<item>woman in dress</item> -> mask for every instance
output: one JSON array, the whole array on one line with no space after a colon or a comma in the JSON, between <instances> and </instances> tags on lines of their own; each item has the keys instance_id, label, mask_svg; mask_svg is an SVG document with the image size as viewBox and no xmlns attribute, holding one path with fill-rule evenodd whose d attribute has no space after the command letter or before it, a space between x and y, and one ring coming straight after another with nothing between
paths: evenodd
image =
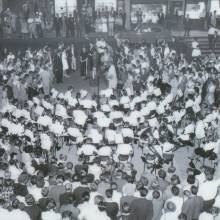
<instances>
[{"instance_id":1,"label":"woman in dress","mask_svg":"<svg viewBox=\"0 0 220 220\"><path fill-rule=\"evenodd\" d=\"M69 67L67 57L67 55L66 51L67 53L66 49L64 49L61 56L62 60L63 74L63 76L68 78L69 76L67 73L69 69Z\"/></svg>"},{"instance_id":2,"label":"woman in dress","mask_svg":"<svg viewBox=\"0 0 220 220\"><path fill-rule=\"evenodd\" d=\"M110 65L109 69L107 73L107 77L108 85L109 89L111 89L115 90L117 87L117 81L118 83L116 71L115 67L113 63L110 63Z\"/></svg>"},{"instance_id":3,"label":"woman in dress","mask_svg":"<svg viewBox=\"0 0 220 220\"><path fill-rule=\"evenodd\" d=\"M107 18L103 16L102 19L102 32L107 33L108 31L108 22Z\"/></svg>"}]
</instances>

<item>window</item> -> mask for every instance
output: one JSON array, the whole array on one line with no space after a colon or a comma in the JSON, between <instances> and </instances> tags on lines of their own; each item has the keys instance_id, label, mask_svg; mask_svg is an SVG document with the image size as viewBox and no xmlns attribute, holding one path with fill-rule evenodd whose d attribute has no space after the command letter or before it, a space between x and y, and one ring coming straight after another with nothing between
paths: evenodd
<instances>
[{"instance_id":1,"label":"window","mask_svg":"<svg viewBox=\"0 0 220 220\"><path fill-rule=\"evenodd\" d=\"M73 14L73 13L77 6L77 0L55 0L55 14Z\"/></svg>"},{"instance_id":2,"label":"window","mask_svg":"<svg viewBox=\"0 0 220 220\"><path fill-rule=\"evenodd\" d=\"M95 0L95 9L98 10L96 9L108 8L109 11L112 7L116 10L117 4L117 0Z\"/></svg>"}]
</instances>

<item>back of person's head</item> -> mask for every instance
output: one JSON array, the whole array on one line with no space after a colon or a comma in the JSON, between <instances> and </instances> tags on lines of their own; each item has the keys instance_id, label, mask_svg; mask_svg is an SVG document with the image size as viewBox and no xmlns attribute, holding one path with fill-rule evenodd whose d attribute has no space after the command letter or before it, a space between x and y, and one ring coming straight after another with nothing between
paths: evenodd
<instances>
[{"instance_id":1,"label":"back of person's head","mask_svg":"<svg viewBox=\"0 0 220 220\"><path fill-rule=\"evenodd\" d=\"M84 192L83 195L83 201L89 201L90 197L90 193L88 192Z\"/></svg>"},{"instance_id":2,"label":"back of person's head","mask_svg":"<svg viewBox=\"0 0 220 220\"><path fill-rule=\"evenodd\" d=\"M129 213L130 211L130 207L128 203L126 202L125 201L122 205L122 212L125 213Z\"/></svg>"},{"instance_id":3,"label":"back of person's head","mask_svg":"<svg viewBox=\"0 0 220 220\"><path fill-rule=\"evenodd\" d=\"M143 188L139 190L140 192L140 196L142 197L146 197L148 193L148 189L144 188Z\"/></svg>"},{"instance_id":4,"label":"back of person's head","mask_svg":"<svg viewBox=\"0 0 220 220\"><path fill-rule=\"evenodd\" d=\"M102 201L100 201L98 205L99 212L100 211L102 212L106 210L106 203Z\"/></svg>"},{"instance_id":5,"label":"back of person's head","mask_svg":"<svg viewBox=\"0 0 220 220\"><path fill-rule=\"evenodd\" d=\"M62 214L62 219L69 220L71 219L72 220L72 212L68 211L64 211Z\"/></svg>"},{"instance_id":6,"label":"back of person's head","mask_svg":"<svg viewBox=\"0 0 220 220\"><path fill-rule=\"evenodd\" d=\"M112 190L116 190L117 191L118 190L118 186L116 182L112 182L111 184L111 188Z\"/></svg>"},{"instance_id":7,"label":"back of person's head","mask_svg":"<svg viewBox=\"0 0 220 220\"><path fill-rule=\"evenodd\" d=\"M92 182L90 185L90 188L91 192L96 192L98 187L98 184L96 182Z\"/></svg>"},{"instance_id":8,"label":"back of person's head","mask_svg":"<svg viewBox=\"0 0 220 220\"><path fill-rule=\"evenodd\" d=\"M113 190L111 189L107 189L105 192L106 197L108 198L112 198L113 194Z\"/></svg>"},{"instance_id":9,"label":"back of person's head","mask_svg":"<svg viewBox=\"0 0 220 220\"><path fill-rule=\"evenodd\" d=\"M195 182L195 176L193 175L188 175L187 179L187 183L192 184L196 183Z\"/></svg>"},{"instance_id":10,"label":"back of person's head","mask_svg":"<svg viewBox=\"0 0 220 220\"><path fill-rule=\"evenodd\" d=\"M193 195L197 195L198 191L198 186L197 188L194 184L193 187L192 185L190 190L192 194Z\"/></svg>"},{"instance_id":11,"label":"back of person's head","mask_svg":"<svg viewBox=\"0 0 220 220\"><path fill-rule=\"evenodd\" d=\"M172 186L171 191L174 196L178 196L180 192L179 188L176 186Z\"/></svg>"},{"instance_id":12,"label":"back of person's head","mask_svg":"<svg viewBox=\"0 0 220 220\"><path fill-rule=\"evenodd\" d=\"M99 203L104 201L104 197L100 195L96 195L94 199L94 204L98 205Z\"/></svg>"},{"instance_id":13,"label":"back of person's head","mask_svg":"<svg viewBox=\"0 0 220 220\"><path fill-rule=\"evenodd\" d=\"M171 183L172 185L176 185L180 184L180 180L178 175L174 174L175 175L172 175L171 179Z\"/></svg>"},{"instance_id":14,"label":"back of person's head","mask_svg":"<svg viewBox=\"0 0 220 220\"><path fill-rule=\"evenodd\" d=\"M183 213L182 213L178 216L178 220L187 220L187 215Z\"/></svg>"},{"instance_id":15,"label":"back of person's head","mask_svg":"<svg viewBox=\"0 0 220 220\"><path fill-rule=\"evenodd\" d=\"M158 190L154 190L153 193L153 198L156 199L160 198L160 192Z\"/></svg>"},{"instance_id":16,"label":"back of person's head","mask_svg":"<svg viewBox=\"0 0 220 220\"><path fill-rule=\"evenodd\" d=\"M167 201L166 207L169 212L175 212L176 208L176 206L173 202L169 201L168 203Z\"/></svg>"},{"instance_id":17,"label":"back of person's head","mask_svg":"<svg viewBox=\"0 0 220 220\"><path fill-rule=\"evenodd\" d=\"M141 175L140 182L145 186L147 186L149 182L147 178L148 177L142 176Z\"/></svg>"},{"instance_id":18,"label":"back of person's head","mask_svg":"<svg viewBox=\"0 0 220 220\"><path fill-rule=\"evenodd\" d=\"M165 179L166 177L166 171L165 171L162 169L161 168L158 172L158 176L162 179Z\"/></svg>"},{"instance_id":19,"label":"back of person's head","mask_svg":"<svg viewBox=\"0 0 220 220\"><path fill-rule=\"evenodd\" d=\"M44 187L43 189L42 187L41 193L43 197L46 197L47 196L49 192L49 188L48 187Z\"/></svg>"}]
</instances>

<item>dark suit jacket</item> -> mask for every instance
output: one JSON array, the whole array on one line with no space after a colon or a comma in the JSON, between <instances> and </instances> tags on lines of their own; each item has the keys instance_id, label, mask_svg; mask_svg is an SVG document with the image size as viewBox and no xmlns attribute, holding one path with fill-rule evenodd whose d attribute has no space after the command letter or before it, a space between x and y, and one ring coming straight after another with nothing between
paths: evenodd
<instances>
[{"instance_id":1,"label":"dark suit jacket","mask_svg":"<svg viewBox=\"0 0 220 220\"><path fill-rule=\"evenodd\" d=\"M151 220L153 216L153 205L152 201L148 200L144 198L139 198L132 201L134 202L131 203L130 220Z\"/></svg>"}]
</instances>

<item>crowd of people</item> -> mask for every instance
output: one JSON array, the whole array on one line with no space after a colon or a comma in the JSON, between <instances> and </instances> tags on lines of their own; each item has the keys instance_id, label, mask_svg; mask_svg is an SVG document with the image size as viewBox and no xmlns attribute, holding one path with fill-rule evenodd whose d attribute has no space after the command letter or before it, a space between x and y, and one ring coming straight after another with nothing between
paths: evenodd
<instances>
[{"instance_id":1,"label":"crowd of people","mask_svg":"<svg viewBox=\"0 0 220 220\"><path fill-rule=\"evenodd\" d=\"M60 45L54 50L48 47L37 50L28 49L24 54L4 50L0 64L0 165L0 219L20 220L62 220L117 220L220 220L220 184L219 145L220 131L219 104L220 80L219 82L220 59L213 54L203 57L188 58L176 51L175 46L163 41L150 45L144 42L137 44L116 38L117 47L110 46L104 39L97 39L96 43L90 43L89 48L83 47L80 57L75 56L74 45ZM83 79L89 78L93 82L99 71L99 76L105 78L108 83L108 87L90 96L86 90L75 91L72 86L64 93L53 88L53 79L62 84L63 76L68 77L71 71L80 69ZM175 160L179 151L182 151L182 161ZM80 68L76 64L79 57ZM137 151L142 152L138 157Z\"/></svg>"},{"instance_id":2,"label":"crowd of people","mask_svg":"<svg viewBox=\"0 0 220 220\"><path fill-rule=\"evenodd\" d=\"M44 37L44 32L48 27L50 25L41 11L37 11L33 14L30 14L30 12L25 10L19 14L17 14L13 12L8 8L6 10L2 11L0 18L0 37L3 37L8 38L14 36L20 37L23 38L31 38L36 39Z\"/></svg>"},{"instance_id":3,"label":"crowd of people","mask_svg":"<svg viewBox=\"0 0 220 220\"><path fill-rule=\"evenodd\" d=\"M23 9L21 13L17 14L13 12L8 8L1 13L0 20L0 37L7 37L18 36L22 38L29 38L36 39L45 37L45 33L51 33L55 32L57 38L61 38L76 37L80 37L91 32L100 32L107 33L111 36L113 36L115 30L121 30L125 28L126 14L121 10L117 11L113 8L109 9L107 8L100 8L95 10L89 5L83 5L82 10L81 8L80 13L75 9L73 13L64 12L55 14L53 20L46 19L46 15L40 10L35 11L31 14L29 9Z\"/></svg>"}]
</instances>

